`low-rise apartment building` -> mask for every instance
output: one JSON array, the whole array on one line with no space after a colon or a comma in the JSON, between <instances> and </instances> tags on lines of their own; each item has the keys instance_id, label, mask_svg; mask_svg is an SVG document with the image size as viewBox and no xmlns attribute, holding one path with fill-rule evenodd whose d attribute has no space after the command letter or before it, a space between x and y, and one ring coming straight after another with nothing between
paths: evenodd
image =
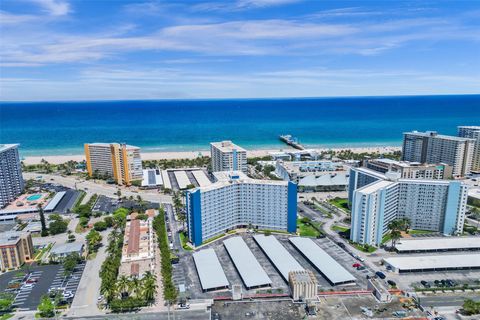
<instances>
[{"instance_id":1,"label":"low-rise apartment building","mask_svg":"<svg viewBox=\"0 0 480 320\"><path fill-rule=\"evenodd\" d=\"M2 272L19 268L26 262L32 261L34 257L34 249L31 234L27 232L7 231L7 232L0 233L0 269Z\"/></svg>"}]
</instances>

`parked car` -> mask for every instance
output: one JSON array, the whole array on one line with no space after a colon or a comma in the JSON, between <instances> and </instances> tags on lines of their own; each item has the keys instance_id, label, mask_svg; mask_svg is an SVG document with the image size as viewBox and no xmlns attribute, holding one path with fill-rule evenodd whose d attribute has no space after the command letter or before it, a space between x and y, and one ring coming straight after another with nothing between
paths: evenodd
<instances>
[{"instance_id":1,"label":"parked car","mask_svg":"<svg viewBox=\"0 0 480 320\"><path fill-rule=\"evenodd\" d=\"M430 288L431 287L430 283L424 280L422 280L421 283L425 288Z\"/></svg>"},{"instance_id":2,"label":"parked car","mask_svg":"<svg viewBox=\"0 0 480 320\"><path fill-rule=\"evenodd\" d=\"M357 268L361 266L361 264L359 263L354 263L352 266L352 267Z\"/></svg>"},{"instance_id":3,"label":"parked car","mask_svg":"<svg viewBox=\"0 0 480 320\"><path fill-rule=\"evenodd\" d=\"M386 276L383 272L377 271L375 274L376 276L382 279L385 279L386 277Z\"/></svg>"},{"instance_id":4,"label":"parked car","mask_svg":"<svg viewBox=\"0 0 480 320\"><path fill-rule=\"evenodd\" d=\"M366 267L364 266L360 266L356 268L357 270L361 271L366 269Z\"/></svg>"},{"instance_id":5,"label":"parked car","mask_svg":"<svg viewBox=\"0 0 480 320\"><path fill-rule=\"evenodd\" d=\"M396 283L392 280L387 280L387 282L390 286L395 287L396 287Z\"/></svg>"}]
</instances>

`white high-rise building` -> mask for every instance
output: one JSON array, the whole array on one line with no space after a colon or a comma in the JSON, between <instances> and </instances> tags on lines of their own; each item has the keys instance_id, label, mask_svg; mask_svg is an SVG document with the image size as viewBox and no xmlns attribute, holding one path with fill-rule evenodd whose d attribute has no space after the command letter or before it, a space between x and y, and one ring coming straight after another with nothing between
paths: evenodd
<instances>
[{"instance_id":1,"label":"white high-rise building","mask_svg":"<svg viewBox=\"0 0 480 320\"><path fill-rule=\"evenodd\" d=\"M468 186L460 181L444 180L400 179L398 174L390 173L383 174L366 168L352 168L350 172L350 182L349 199L352 213L350 239L355 242L363 244L380 245L383 237L388 231L388 224L392 221L399 218L406 218L410 220L412 229L435 231L448 235L460 234L463 230L468 194Z\"/></svg>"},{"instance_id":2,"label":"white high-rise building","mask_svg":"<svg viewBox=\"0 0 480 320\"><path fill-rule=\"evenodd\" d=\"M247 172L247 157L246 150L236 145L231 141L222 141L220 142L215 142L211 143L211 156L212 172L229 171L238 171Z\"/></svg>"},{"instance_id":3,"label":"white high-rise building","mask_svg":"<svg viewBox=\"0 0 480 320\"><path fill-rule=\"evenodd\" d=\"M402 153L402 160L407 161L423 163L445 163L453 167L453 176L463 176L471 171L473 159L475 141L474 139L452 136L440 135L433 131L421 132L414 131L404 133Z\"/></svg>"},{"instance_id":4,"label":"white high-rise building","mask_svg":"<svg viewBox=\"0 0 480 320\"><path fill-rule=\"evenodd\" d=\"M204 241L233 229L241 227L249 227L292 232L296 232L297 202L297 195L296 184L285 181L261 180L251 179L241 172L214 172L216 182L208 186L202 187L187 191L186 200L188 237L195 246L201 245Z\"/></svg>"},{"instance_id":5,"label":"white high-rise building","mask_svg":"<svg viewBox=\"0 0 480 320\"><path fill-rule=\"evenodd\" d=\"M18 151L18 144L0 144L0 209L4 207L19 196L24 191L24 183L22 175L21 164Z\"/></svg>"},{"instance_id":6,"label":"white high-rise building","mask_svg":"<svg viewBox=\"0 0 480 320\"><path fill-rule=\"evenodd\" d=\"M476 171L480 170L480 126L458 126L458 136L460 137L473 139L475 140L472 164L472 170Z\"/></svg>"}]
</instances>

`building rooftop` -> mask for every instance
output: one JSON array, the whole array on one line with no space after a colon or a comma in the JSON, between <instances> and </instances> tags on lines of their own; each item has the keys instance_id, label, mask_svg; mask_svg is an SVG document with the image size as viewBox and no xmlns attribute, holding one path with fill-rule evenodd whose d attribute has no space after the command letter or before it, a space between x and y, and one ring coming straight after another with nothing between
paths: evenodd
<instances>
[{"instance_id":1,"label":"building rooftop","mask_svg":"<svg viewBox=\"0 0 480 320\"><path fill-rule=\"evenodd\" d=\"M334 285L356 281L356 278L321 248L310 238L293 237L288 239L315 267L320 272L326 277L328 281Z\"/></svg>"},{"instance_id":2,"label":"building rooftop","mask_svg":"<svg viewBox=\"0 0 480 320\"><path fill-rule=\"evenodd\" d=\"M400 239L395 246L397 251L401 252L404 251L416 251L451 250L474 249L480 249L480 237L441 237L437 238L411 239Z\"/></svg>"},{"instance_id":3,"label":"building rooftop","mask_svg":"<svg viewBox=\"0 0 480 320\"><path fill-rule=\"evenodd\" d=\"M241 237L233 237L223 241L225 247L228 253L240 275L246 287L249 288L270 285L272 282L265 271L259 263L245 242Z\"/></svg>"},{"instance_id":4,"label":"building rooftop","mask_svg":"<svg viewBox=\"0 0 480 320\"><path fill-rule=\"evenodd\" d=\"M315 176L314 174L301 178L298 184L300 186L313 186L311 187L318 186L348 186L348 177L346 172L335 172L333 173L326 173L319 176Z\"/></svg>"},{"instance_id":5,"label":"building rooftop","mask_svg":"<svg viewBox=\"0 0 480 320\"><path fill-rule=\"evenodd\" d=\"M200 282L203 290L208 290L228 287L229 283L222 268L214 249L206 249L194 253L193 256Z\"/></svg>"},{"instance_id":6,"label":"building rooftop","mask_svg":"<svg viewBox=\"0 0 480 320\"><path fill-rule=\"evenodd\" d=\"M142 187L153 186L163 185L162 171L159 169L144 169L142 173L142 184L141 182Z\"/></svg>"},{"instance_id":7,"label":"building rooftop","mask_svg":"<svg viewBox=\"0 0 480 320\"><path fill-rule=\"evenodd\" d=\"M86 143L90 146L106 147L110 147L112 145L122 145L121 143L117 143L113 142L114 143ZM126 144L126 148L129 149L140 149L139 147Z\"/></svg>"},{"instance_id":8,"label":"building rooftop","mask_svg":"<svg viewBox=\"0 0 480 320\"><path fill-rule=\"evenodd\" d=\"M16 231L7 231L0 233L0 246L2 246L15 245L22 236L25 236L29 234L28 232Z\"/></svg>"},{"instance_id":9,"label":"building rooftop","mask_svg":"<svg viewBox=\"0 0 480 320\"><path fill-rule=\"evenodd\" d=\"M418 271L432 269L441 269L464 268L472 268L470 267L480 268L480 254L458 254L456 255L453 254L449 255L438 255L397 257L385 258L384 261L396 269L401 270L407 270Z\"/></svg>"},{"instance_id":10,"label":"building rooftop","mask_svg":"<svg viewBox=\"0 0 480 320\"><path fill-rule=\"evenodd\" d=\"M18 148L19 144L0 144L0 152L1 152L5 151L9 149Z\"/></svg>"},{"instance_id":11,"label":"building rooftop","mask_svg":"<svg viewBox=\"0 0 480 320\"><path fill-rule=\"evenodd\" d=\"M370 194L375 192L387 186L395 184L396 183L391 181L385 180L381 180L367 185L363 187L356 190L357 191L361 192L364 194Z\"/></svg>"},{"instance_id":12,"label":"building rooftop","mask_svg":"<svg viewBox=\"0 0 480 320\"><path fill-rule=\"evenodd\" d=\"M442 139L456 141L460 142L469 141L474 141L473 139L460 137L456 136L441 135L434 131L419 132L417 131L413 131L409 132L404 132L404 134L414 135L424 137L434 137Z\"/></svg>"},{"instance_id":13,"label":"building rooftop","mask_svg":"<svg viewBox=\"0 0 480 320\"><path fill-rule=\"evenodd\" d=\"M193 191L200 190L203 192L205 192L217 189L223 187L238 183L261 184L266 185L270 185L287 186L289 181L273 180L265 180L253 179L249 177L241 171L222 171L220 172L214 172L213 174L217 181L207 186L194 189Z\"/></svg>"},{"instance_id":14,"label":"building rooftop","mask_svg":"<svg viewBox=\"0 0 480 320\"><path fill-rule=\"evenodd\" d=\"M219 149L220 151L225 152L231 152L234 150L242 152L246 152L246 150L230 141L226 140L228 141L214 142L212 142L211 145Z\"/></svg>"},{"instance_id":15,"label":"building rooftop","mask_svg":"<svg viewBox=\"0 0 480 320\"><path fill-rule=\"evenodd\" d=\"M254 235L254 239L275 266L285 280L288 281L288 275L290 271L305 271L302 267L279 241L273 236L266 236L262 234Z\"/></svg>"},{"instance_id":16,"label":"building rooftop","mask_svg":"<svg viewBox=\"0 0 480 320\"><path fill-rule=\"evenodd\" d=\"M55 246L51 249L50 254L57 255L66 255L70 253L79 252L83 251L84 244L81 242L73 242L71 243L55 244Z\"/></svg>"}]
</instances>

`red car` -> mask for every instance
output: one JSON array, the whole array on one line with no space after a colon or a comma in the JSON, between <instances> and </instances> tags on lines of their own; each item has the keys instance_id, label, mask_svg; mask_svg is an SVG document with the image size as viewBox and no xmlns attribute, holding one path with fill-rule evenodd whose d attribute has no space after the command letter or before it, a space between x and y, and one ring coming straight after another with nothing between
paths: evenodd
<instances>
[{"instance_id":1,"label":"red car","mask_svg":"<svg viewBox=\"0 0 480 320\"><path fill-rule=\"evenodd\" d=\"M351 266L355 268L361 267L361 264L357 263L355 263Z\"/></svg>"},{"instance_id":2,"label":"red car","mask_svg":"<svg viewBox=\"0 0 480 320\"><path fill-rule=\"evenodd\" d=\"M38 279L36 278L29 278L31 279L27 279L26 282L27 283L34 283L38 282Z\"/></svg>"}]
</instances>

